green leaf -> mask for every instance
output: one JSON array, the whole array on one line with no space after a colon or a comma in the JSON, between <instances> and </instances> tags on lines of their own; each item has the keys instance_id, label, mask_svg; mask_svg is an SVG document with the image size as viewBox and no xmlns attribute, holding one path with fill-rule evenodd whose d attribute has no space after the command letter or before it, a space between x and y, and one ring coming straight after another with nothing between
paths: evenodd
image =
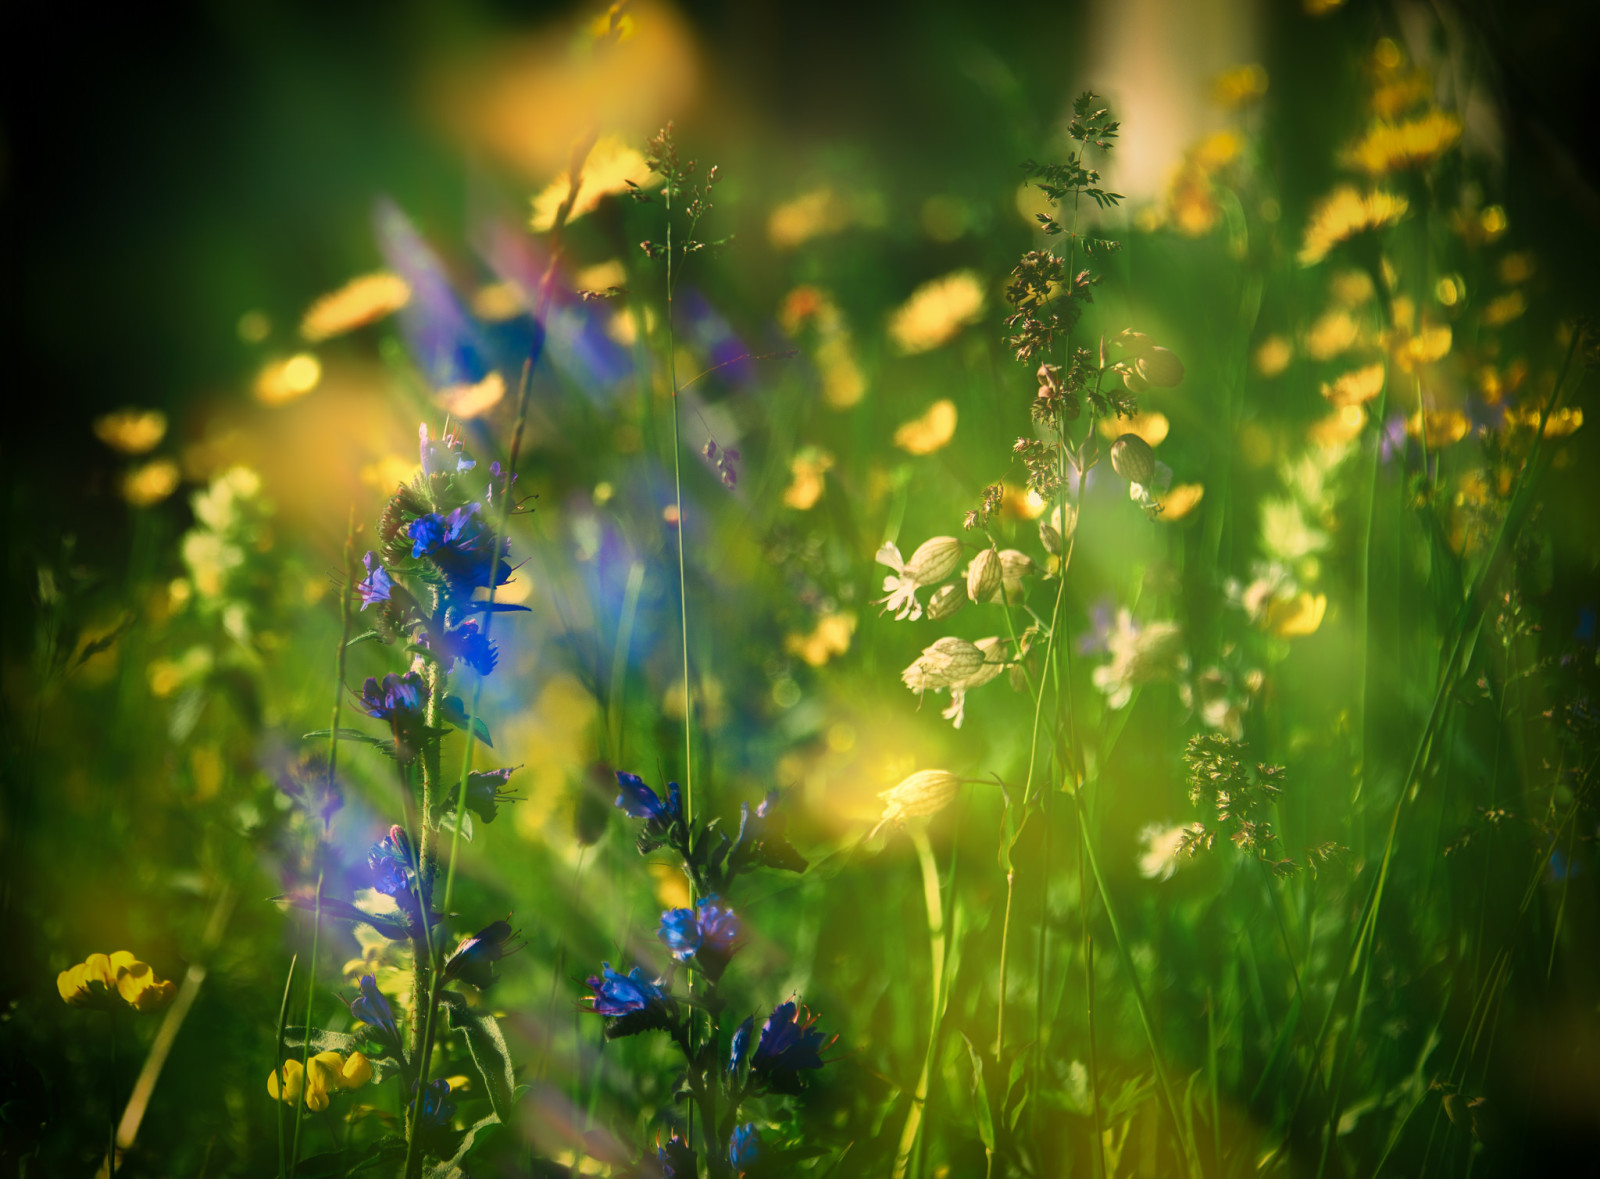
<instances>
[{"instance_id":1,"label":"green leaf","mask_svg":"<svg viewBox=\"0 0 1600 1179\"><path fill-rule=\"evenodd\" d=\"M996 1137L990 1102L985 1082L982 1057L963 1031L962 1038L967 1050L972 1070L970 1083L973 1101L977 1117L979 1136L987 1153L992 1154L995 1148Z\"/></svg>"},{"instance_id":2,"label":"green leaf","mask_svg":"<svg viewBox=\"0 0 1600 1179\"><path fill-rule=\"evenodd\" d=\"M346 740L381 747L392 743L362 731L344 727L341 727L336 731L340 740ZM325 739L333 735L334 729L321 729L302 734L302 740L307 741L319 739Z\"/></svg>"},{"instance_id":3,"label":"green leaf","mask_svg":"<svg viewBox=\"0 0 1600 1179\"><path fill-rule=\"evenodd\" d=\"M453 800L446 807L434 809L434 826L440 833L453 833L457 824L457 817L454 811ZM461 838L471 843L473 836L473 818L470 812L463 812L460 816Z\"/></svg>"},{"instance_id":4,"label":"green leaf","mask_svg":"<svg viewBox=\"0 0 1600 1179\"><path fill-rule=\"evenodd\" d=\"M383 634L379 630L371 629L352 637L346 641L345 645L346 649L357 645L364 642L383 639Z\"/></svg>"},{"instance_id":5,"label":"green leaf","mask_svg":"<svg viewBox=\"0 0 1600 1179\"><path fill-rule=\"evenodd\" d=\"M441 1161L424 1171L424 1179L463 1179L467 1174L462 1165L466 1161L468 1154L486 1140L495 1136L486 1132L501 1124L498 1115L491 1114L474 1124L466 1130L455 1153L450 1159Z\"/></svg>"},{"instance_id":6,"label":"green leaf","mask_svg":"<svg viewBox=\"0 0 1600 1179\"><path fill-rule=\"evenodd\" d=\"M471 1055L485 1083L486 1092L496 1115L502 1123L510 1121L514 1105L515 1081L508 1047L495 1019L489 1012L472 1009L463 996L455 992L441 992L440 1001L448 1012L448 1027L463 1031Z\"/></svg>"},{"instance_id":7,"label":"green leaf","mask_svg":"<svg viewBox=\"0 0 1600 1179\"><path fill-rule=\"evenodd\" d=\"M355 1174L383 1162L401 1162L406 1157L406 1141L401 1137L389 1134L357 1155L348 1150L338 1150L304 1158L298 1164L295 1174L306 1179L326 1179Z\"/></svg>"}]
</instances>

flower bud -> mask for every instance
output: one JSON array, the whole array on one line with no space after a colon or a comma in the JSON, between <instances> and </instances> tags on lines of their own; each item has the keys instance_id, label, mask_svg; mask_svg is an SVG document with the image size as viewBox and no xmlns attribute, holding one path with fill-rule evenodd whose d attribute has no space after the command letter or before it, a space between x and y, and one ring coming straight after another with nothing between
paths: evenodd
<instances>
[{"instance_id":1,"label":"flower bud","mask_svg":"<svg viewBox=\"0 0 1600 1179\"><path fill-rule=\"evenodd\" d=\"M1112 339L1112 343L1121 348L1128 357L1135 358L1145 355L1154 345L1150 337L1144 333L1129 329L1125 329Z\"/></svg>"},{"instance_id":2,"label":"flower bud","mask_svg":"<svg viewBox=\"0 0 1600 1179\"><path fill-rule=\"evenodd\" d=\"M922 655L902 672L902 680L908 688L919 693L929 690L944 689L963 682L980 669L985 661L984 653L972 643L949 635L924 649Z\"/></svg>"},{"instance_id":3,"label":"flower bud","mask_svg":"<svg viewBox=\"0 0 1600 1179\"><path fill-rule=\"evenodd\" d=\"M950 577L959 563L961 548L960 541L953 537L942 536L930 539L917 548L905 566L905 573L921 585L934 585Z\"/></svg>"},{"instance_id":4,"label":"flower bud","mask_svg":"<svg viewBox=\"0 0 1600 1179\"><path fill-rule=\"evenodd\" d=\"M953 583L942 586L931 595L926 610L927 617L932 620L941 620L952 616L964 606L966 601L957 585Z\"/></svg>"},{"instance_id":5,"label":"flower bud","mask_svg":"<svg viewBox=\"0 0 1600 1179\"><path fill-rule=\"evenodd\" d=\"M1123 384L1130 393L1138 395L1148 390L1149 384L1134 368L1118 366L1121 367Z\"/></svg>"},{"instance_id":6,"label":"flower bud","mask_svg":"<svg viewBox=\"0 0 1600 1179\"><path fill-rule=\"evenodd\" d=\"M1176 354L1165 348L1157 346L1151 348L1137 359L1136 366L1139 374L1149 385L1161 388L1174 388L1182 381L1184 374L1184 366Z\"/></svg>"},{"instance_id":7,"label":"flower bud","mask_svg":"<svg viewBox=\"0 0 1600 1179\"><path fill-rule=\"evenodd\" d=\"M912 774L890 790L880 792L880 797L884 799L883 821L901 821L906 818L931 815L942 809L952 801L959 789L960 779L945 770L922 770Z\"/></svg>"},{"instance_id":8,"label":"flower bud","mask_svg":"<svg viewBox=\"0 0 1600 1179\"><path fill-rule=\"evenodd\" d=\"M964 689L969 689L981 686L995 679L1005 668L1005 657L1006 653L1003 640L996 635L978 641L975 645L984 654L984 664L958 686Z\"/></svg>"},{"instance_id":9,"label":"flower bud","mask_svg":"<svg viewBox=\"0 0 1600 1179\"><path fill-rule=\"evenodd\" d=\"M1014 548L1000 551L999 556L1003 592L1007 601L1019 601L1024 593L1023 579L1036 571L1036 565L1028 555Z\"/></svg>"},{"instance_id":10,"label":"flower bud","mask_svg":"<svg viewBox=\"0 0 1600 1179\"><path fill-rule=\"evenodd\" d=\"M992 547L979 552L969 565L966 577L968 597L975 602L984 602L989 600L999 588L1001 580L1001 567L998 554Z\"/></svg>"},{"instance_id":11,"label":"flower bud","mask_svg":"<svg viewBox=\"0 0 1600 1179\"><path fill-rule=\"evenodd\" d=\"M1112 445L1110 452L1111 465L1117 474L1131 483L1147 485L1152 481L1155 471L1155 459L1152 449L1140 436L1131 433L1120 435Z\"/></svg>"}]
</instances>

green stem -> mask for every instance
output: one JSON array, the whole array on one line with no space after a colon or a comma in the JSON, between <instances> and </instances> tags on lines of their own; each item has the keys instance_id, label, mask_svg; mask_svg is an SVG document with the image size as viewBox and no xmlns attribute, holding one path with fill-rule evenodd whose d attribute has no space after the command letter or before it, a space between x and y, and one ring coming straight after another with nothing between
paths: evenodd
<instances>
[{"instance_id":1,"label":"green stem","mask_svg":"<svg viewBox=\"0 0 1600 1179\"><path fill-rule=\"evenodd\" d=\"M895 1157L893 1179L905 1179L920 1129L927 1100L932 1067L937 1054L938 1034L942 1016L945 948L944 920L937 866L925 830L919 826L911 827L910 835L918 855L926 907L930 947L931 987L931 1013L928 1043L922 1068Z\"/></svg>"},{"instance_id":2,"label":"green stem","mask_svg":"<svg viewBox=\"0 0 1600 1179\"><path fill-rule=\"evenodd\" d=\"M284 1051L288 1011L298 955L291 958L278 1017L274 1060L278 1075L279 1097L277 1104L277 1127L279 1162L278 1171L279 1179L286 1179L288 1154L284 1107L287 1095L287 1081L284 1063Z\"/></svg>"}]
</instances>

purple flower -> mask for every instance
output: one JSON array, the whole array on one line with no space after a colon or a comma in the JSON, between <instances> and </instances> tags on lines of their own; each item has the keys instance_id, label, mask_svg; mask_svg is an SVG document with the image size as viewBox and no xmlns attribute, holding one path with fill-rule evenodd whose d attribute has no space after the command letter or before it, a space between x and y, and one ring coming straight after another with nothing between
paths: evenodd
<instances>
[{"instance_id":1,"label":"purple flower","mask_svg":"<svg viewBox=\"0 0 1600 1179\"><path fill-rule=\"evenodd\" d=\"M670 910L662 915L658 936L679 961L695 960L712 979L719 977L736 948L740 930L738 918L731 910L719 904L715 895L699 900L696 911L686 908Z\"/></svg>"},{"instance_id":2,"label":"purple flower","mask_svg":"<svg viewBox=\"0 0 1600 1179\"><path fill-rule=\"evenodd\" d=\"M455 1103L449 1099L451 1088L448 1081L442 1078L430 1082L422 1091L419 1098L414 1098L411 1105L423 1127L440 1127L449 1125L456 1109ZM417 1092L414 1084L413 1093Z\"/></svg>"},{"instance_id":3,"label":"purple flower","mask_svg":"<svg viewBox=\"0 0 1600 1179\"><path fill-rule=\"evenodd\" d=\"M758 1043L752 1059L752 1073L760 1078L770 1090L782 1093L795 1093L800 1088L800 1071L820 1069L823 1063L820 1052L827 1042L823 1032L813 1027L815 1017L807 1013L802 1017L795 1002L791 1000L777 1006L763 1025Z\"/></svg>"},{"instance_id":4,"label":"purple flower","mask_svg":"<svg viewBox=\"0 0 1600 1179\"><path fill-rule=\"evenodd\" d=\"M459 659L481 675L488 675L496 666L498 657L497 648L480 630L476 621L468 620L446 630L439 636L434 632L423 636L422 644L434 652L446 673L453 668L455 661Z\"/></svg>"},{"instance_id":5,"label":"purple flower","mask_svg":"<svg viewBox=\"0 0 1600 1179\"><path fill-rule=\"evenodd\" d=\"M627 975L619 974L605 962L602 975L588 977L587 984L594 993L586 999L593 1011L607 1018L605 1034L608 1039L653 1029L670 1027L675 1013L674 1001L655 983L647 978L637 966Z\"/></svg>"},{"instance_id":6,"label":"purple flower","mask_svg":"<svg viewBox=\"0 0 1600 1179\"><path fill-rule=\"evenodd\" d=\"M466 806L486 822L492 822L496 816L498 805L516 800L520 797L503 789L509 777L519 766L489 771L479 771L470 773L467 781Z\"/></svg>"},{"instance_id":7,"label":"purple flower","mask_svg":"<svg viewBox=\"0 0 1600 1179\"><path fill-rule=\"evenodd\" d=\"M473 469L477 463L463 452L464 439L457 433L447 433L438 440L431 440L427 424L423 423L419 427L420 459L425 478L436 474L468 471Z\"/></svg>"},{"instance_id":8,"label":"purple flower","mask_svg":"<svg viewBox=\"0 0 1600 1179\"><path fill-rule=\"evenodd\" d=\"M735 1031L731 1040L728 1069L731 1076L737 1077L741 1072L747 1063L754 1026L753 1016L746 1018Z\"/></svg>"},{"instance_id":9,"label":"purple flower","mask_svg":"<svg viewBox=\"0 0 1600 1179\"><path fill-rule=\"evenodd\" d=\"M735 1128L730 1139L728 1150L728 1160L735 1172L741 1173L758 1160L761 1145L757 1127L752 1123L746 1123Z\"/></svg>"},{"instance_id":10,"label":"purple flower","mask_svg":"<svg viewBox=\"0 0 1600 1179\"><path fill-rule=\"evenodd\" d=\"M527 943L513 940L516 935L507 921L496 921L478 933L463 940L443 966L443 981L464 980L480 990L485 990L495 981L492 969L493 963L523 947Z\"/></svg>"},{"instance_id":11,"label":"purple flower","mask_svg":"<svg viewBox=\"0 0 1600 1179\"><path fill-rule=\"evenodd\" d=\"M682 803L680 786L675 782L669 782L666 800L661 799L639 776L618 770L617 775L620 791L615 804L630 817L648 820L652 823L667 826L676 820L682 820Z\"/></svg>"},{"instance_id":12,"label":"purple flower","mask_svg":"<svg viewBox=\"0 0 1600 1179\"><path fill-rule=\"evenodd\" d=\"M412 897L415 860L408 837L402 827L394 825L384 839L374 844L369 852L368 861L374 880L373 887L379 892L397 900L404 906L406 899Z\"/></svg>"},{"instance_id":13,"label":"purple flower","mask_svg":"<svg viewBox=\"0 0 1600 1179\"><path fill-rule=\"evenodd\" d=\"M463 505L448 514L430 513L419 516L409 524L407 534L413 541L412 556L431 560L448 582L452 594L458 598L469 598L475 588L504 584L510 578L511 570L506 560L510 542L504 538L495 541L484 527L481 518L482 505L474 502Z\"/></svg>"},{"instance_id":14,"label":"purple flower","mask_svg":"<svg viewBox=\"0 0 1600 1179\"><path fill-rule=\"evenodd\" d=\"M377 1029L390 1046L398 1047L400 1043L399 1031L390 1005L377 988L374 975L366 974L360 980L360 997L350 1002L351 1014L359 1021Z\"/></svg>"},{"instance_id":15,"label":"purple flower","mask_svg":"<svg viewBox=\"0 0 1600 1179\"><path fill-rule=\"evenodd\" d=\"M391 577L379 562L375 552L368 551L362 561L367 571L367 577L355 586L362 599L362 610L376 603L389 601L393 587Z\"/></svg>"},{"instance_id":16,"label":"purple flower","mask_svg":"<svg viewBox=\"0 0 1600 1179\"><path fill-rule=\"evenodd\" d=\"M428 689L421 675L415 672L408 672L403 675L388 674L380 681L373 677L366 678L360 700L363 710L374 719L384 720L398 726L421 718L423 708L428 697Z\"/></svg>"}]
</instances>

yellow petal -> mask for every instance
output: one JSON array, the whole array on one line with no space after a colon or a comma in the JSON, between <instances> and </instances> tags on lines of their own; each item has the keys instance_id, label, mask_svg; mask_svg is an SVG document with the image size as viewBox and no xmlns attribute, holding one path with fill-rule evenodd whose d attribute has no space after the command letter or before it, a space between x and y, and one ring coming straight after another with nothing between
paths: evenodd
<instances>
[{"instance_id":1,"label":"yellow petal","mask_svg":"<svg viewBox=\"0 0 1600 1179\"><path fill-rule=\"evenodd\" d=\"M1285 638L1310 635L1319 628L1326 611L1327 600L1325 595L1312 595L1308 592L1302 591L1293 598L1274 603L1268 612L1268 622L1274 633Z\"/></svg>"},{"instance_id":2,"label":"yellow petal","mask_svg":"<svg viewBox=\"0 0 1600 1179\"><path fill-rule=\"evenodd\" d=\"M353 1089L365 1084L371 1079L373 1072L370 1062L360 1051L352 1053L345 1063L341 1072L341 1083L344 1088Z\"/></svg>"},{"instance_id":3,"label":"yellow petal","mask_svg":"<svg viewBox=\"0 0 1600 1179\"><path fill-rule=\"evenodd\" d=\"M289 1059L284 1062L281 1069L270 1072L268 1080L268 1093L275 1100L282 1100L292 1105L300 1099L304 1086L304 1074L301 1062L295 1059ZM283 1090L280 1098L280 1071L283 1075Z\"/></svg>"},{"instance_id":4,"label":"yellow petal","mask_svg":"<svg viewBox=\"0 0 1600 1179\"><path fill-rule=\"evenodd\" d=\"M305 314L301 326L301 334L308 341L317 342L337 336L374 322L402 308L409 302L411 291L404 279L394 273L378 272L353 279L342 288L318 299Z\"/></svg>"},{"instance_id":5,"label":"yellow petal","mask_svg":"<svg viewBox=\"0 0 1600 1179\"><path fill-rule=\"evenodd\" d=\"M1164 522L1174 522L1187 516L1201 500L1204 494L1204 487L1200 483L1175 485L1170 491L1158 498L1162 509L1157 519Z\"/></svg>"},{"instance_id":6,"label":"yellow petal","mask_svg":"<svg viewBox=\"0 0 1600 1179\"><path fill-rule=\"evenodd\" d=\"M1139 412L1128 418L1104 418L1097 424L1102 437L1112 440L1129 433L1136 435L1152 447L1158 446L1169 433L1170 425L1168 420L1163 414L1156 412Z\"/></svg>"},{"instance_id":7,"label":"yellow petal","mask_svg":"<svg viewBox=\"0 0 1600 1179\"><path fill-rule=\"evenodd\" d=\"M922 416L902 424L894 434L894 445L914 455L924 455L935 452L949 443L955 431L957 419L957 411L953 401L942 399L933 404Z\"/></svg>"}]
</instances>

